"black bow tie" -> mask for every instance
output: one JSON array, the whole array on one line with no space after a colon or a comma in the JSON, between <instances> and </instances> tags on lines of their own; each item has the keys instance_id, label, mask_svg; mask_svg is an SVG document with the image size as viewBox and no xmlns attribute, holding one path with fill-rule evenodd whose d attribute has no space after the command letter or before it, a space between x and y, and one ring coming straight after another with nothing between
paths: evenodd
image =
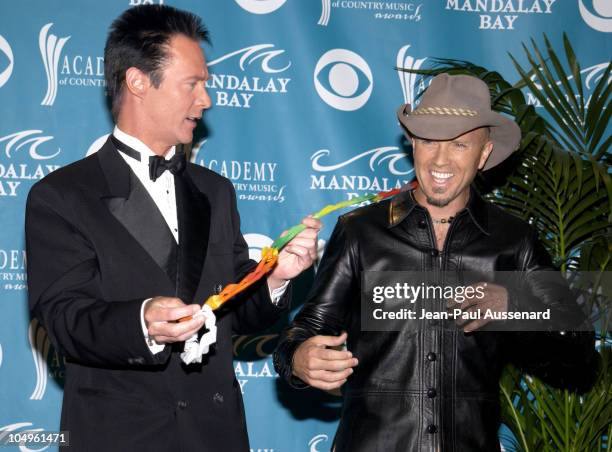
<instances>
[{"instance_id":1,"label":"black bow tie","mask_svg":"<svg viewBox=\"0 0 612 452\"><path fill-rule=\"evenodd\" d=\"M163 174L164 171L168 170L174 175L179 174L185 169L186 163L185 152L177 152L170 160L166 160L163 156L149 156L149 175L151 180L154 181Z\"/></svg>"},{"instance_id":2,"label":"black bow tie","mask_svg":"<svg viewBox=\"0 0 612 452\"><path fill-rule=\"evenodd\" d=\"M151 180L154 181L163 174L164 171L168 170L173 174L179 174L186 168L186 157L184 152L177 152L170 160L166 160L163 156L151 156L149 159L149 175ZM141 156L139 152L128 146L124 143L118 140L115 136L111 135L111 140L117 149L135 160L141 161Z\"/></svg>"}]
</instances>

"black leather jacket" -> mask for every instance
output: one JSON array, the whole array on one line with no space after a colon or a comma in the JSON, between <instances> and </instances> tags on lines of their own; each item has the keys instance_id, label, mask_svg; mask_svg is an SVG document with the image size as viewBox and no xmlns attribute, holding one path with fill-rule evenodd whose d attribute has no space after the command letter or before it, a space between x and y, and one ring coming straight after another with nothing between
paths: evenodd
<instances>
[{"instance_id":1,"label":"black leather jacket","mask_svg":"<svg viewBox=\"0 0 612 452\"><path fill-rule=\"evenodd\" d=\"M468 334L458 331L435 330L380 332L361 331L360 322L360 275L363 270L464 271L481 272L552 269L548 255L537 243L535 233L527 224L483 200L472 190L469 203L452 221L442 252L436 250L432 224L426 209L416 203L410 192L404 192L392 199L356 210L340 217L324 255L311 293L302 309L282 337L274 358L276 371L294 386L306 386L291 374L292 357L296 347L309 337L319 334L336 335L348 330L348 348L359 360L359 364L342 389L344 401L341 418L335 441L335 451L499 451L498 429L500 425L499 378L505 364L511 362L553 384L583 389L594 380L596 365L593 336L589 333L521 332L479 332ZM563 312L569 317L582 317L576 304L564 305L544 288L537 294L543 304ZM510 306L518 301L509 299Z\"/></svg>"}]
</instances>

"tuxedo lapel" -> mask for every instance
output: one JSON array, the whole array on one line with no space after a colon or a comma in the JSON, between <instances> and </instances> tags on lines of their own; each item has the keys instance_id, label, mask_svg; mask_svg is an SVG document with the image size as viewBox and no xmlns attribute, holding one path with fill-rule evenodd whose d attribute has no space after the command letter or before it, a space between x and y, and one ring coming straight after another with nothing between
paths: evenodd
<instances>
[{"instance_id":1,"label":"tuxedo lapel","mask_svg":"<svg viewBox=\"0 0 612 452\"><path fill-rule=\"evenodd\" d=\"M179 224L179 266L177 288L177 295L187 302L193 301L197 302L202 300L193 300L196 291L201 277L203 265L205 260L210 226L210 204L208 198L199 191L186 170L182 174L174 177L177 202L177 209Z\"/></svg>"},{"instance_id":2,"label":"tuxedo lapel","mask_svg":"<svg viewBox=\"0 0 612 452\"><path fill-rule=\"evenodd\" d=\"M177 256L178 250L174 239L163 217L149 194L109 140L98 153L98 158L107 182L107 191L100 196L110 212L125 229L129 235L151 259L167 278L172 287L176 287L177 263Z\"/></svg>"}]
</instances>

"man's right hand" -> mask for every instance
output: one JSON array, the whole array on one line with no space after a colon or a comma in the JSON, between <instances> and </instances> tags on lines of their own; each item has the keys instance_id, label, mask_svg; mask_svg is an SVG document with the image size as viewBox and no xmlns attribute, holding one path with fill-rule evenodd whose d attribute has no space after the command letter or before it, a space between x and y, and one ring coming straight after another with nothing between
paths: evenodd
<instances>
[{"instance_id":1,"label":"man's right hand","mask_svg":"<svg viewBox=\"0 0 612 452\"><path fill-rule=\"evenodd\" d=\"M337 347L345 343L347 336L346 332L338 336L326 336L320 335L309 338L298 347L294 353L292 369L294 375L309 385L318 389L329 390L338 388L344 384L349 376L353 373L353 368L358 364L358 360L348 351L339 351L327 347Z\"/></svg>"},{"instance_id":2,"label":"man's right hand","mask_svg":"<svg viewBox=\"0 0 612 452\"><path fill-rule=\"evenodd\" d=\"M155 297L148 301L144 308L144 317L149 337L159 344L178 342L183 342L203 327L205 319L204 316L198 316L187 321L181 322L177 321L182 318L195 315L202 308L197 304L187 305L177 298L165 297Z\"/></svg>"}]
</instances>

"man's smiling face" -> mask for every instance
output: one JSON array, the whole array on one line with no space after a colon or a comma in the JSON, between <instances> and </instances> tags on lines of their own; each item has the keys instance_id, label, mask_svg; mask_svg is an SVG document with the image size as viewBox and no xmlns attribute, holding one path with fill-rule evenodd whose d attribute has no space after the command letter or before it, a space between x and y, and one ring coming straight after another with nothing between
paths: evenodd
<instances>
[{"instance_id":1,"label":"man's smiling face","mask_svg":"<svg viewBox=\"0 0 612 452\"><path fill-rule=\"evenodd\" d=\"M474 179L478 170L483 168L493 146L489 138L489 132L487 128L479 128L468 132L454 139L441 141L418 138L413 138L414 162L415 173L419 184L417 191L424 196L429 205L437 207L445 207L457 200L466 202L469 197L469 186Z\"/></svg>"}]
</instances>

